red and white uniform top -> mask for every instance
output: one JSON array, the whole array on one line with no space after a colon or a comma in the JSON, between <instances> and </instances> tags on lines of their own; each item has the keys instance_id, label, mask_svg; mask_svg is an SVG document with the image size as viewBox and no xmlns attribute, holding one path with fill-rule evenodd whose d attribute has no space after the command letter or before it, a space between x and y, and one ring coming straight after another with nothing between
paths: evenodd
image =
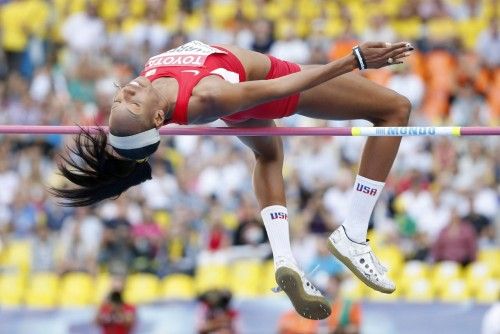
<instances>
[{"instance_id":1,"label":"red and white uniform top","mask_svg":"<svg viewBox=\"0 0 500 334\"><path fill-rule=\"evenodd\" d=\"M179 124L188 124L187 113L189 101L193 89L202 78L211 75L217 75L229 82L236 83L246 80L244 68L238 58L227 50L220 47L216 47L210 46L198 41L193 41L150 58L147 62L143 70L140 75L145 77L152 82L158 78L167 77L171 77L177 80L179 87L176 103L171 122Z\"/></svg>"}]
</instances>

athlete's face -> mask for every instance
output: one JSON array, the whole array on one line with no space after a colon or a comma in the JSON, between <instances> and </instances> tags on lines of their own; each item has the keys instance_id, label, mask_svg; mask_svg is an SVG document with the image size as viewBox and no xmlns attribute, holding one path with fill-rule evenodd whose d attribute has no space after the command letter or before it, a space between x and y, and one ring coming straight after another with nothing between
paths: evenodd
<instances>
[{"instance_id":1,"label":"athlete's face","mask_svg":"<svg viewBox=\"0 0 500 334\"><path fill-rule=\"evenodd\" d=\"M163 112L161 106L161 101L160 97L148 79L142 77L138 77L119 89L113 100L109 122L110 127L112 132L116 134L133 134L147 130L152 128L161 126L163 122Z\"/></svg>"}]
</instances>

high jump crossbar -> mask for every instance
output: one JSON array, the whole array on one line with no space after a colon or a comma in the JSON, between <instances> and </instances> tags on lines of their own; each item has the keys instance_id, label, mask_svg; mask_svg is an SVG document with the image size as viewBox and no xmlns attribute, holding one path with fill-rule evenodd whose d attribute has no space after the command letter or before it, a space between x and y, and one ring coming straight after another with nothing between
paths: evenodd
<instances>
[{"instance_id":1,"label":"high jump crossbar","mask_svg":"<svg viewBox=\"0 0 500 334\"><path fill-rule=\"evenodd\" d=\"M444 127L424 127L420 126L408 127L276 127L272 128L266 127L242 128L232 127L205 127L183 126L176 127L167 126L160 128L160 134L176 136L184 135L203 136L360 136L364 137L407 136L500 136L500 127L460 127L456 126ZM38 135L59 134L64 135L81 133L82 129L86 129L92 132L97 132L98 126L57 126L35 125L0 125L0 134L27 134ZM101 127L106 131L108 131L108 127Z\"/></svg>"}]
</instances>

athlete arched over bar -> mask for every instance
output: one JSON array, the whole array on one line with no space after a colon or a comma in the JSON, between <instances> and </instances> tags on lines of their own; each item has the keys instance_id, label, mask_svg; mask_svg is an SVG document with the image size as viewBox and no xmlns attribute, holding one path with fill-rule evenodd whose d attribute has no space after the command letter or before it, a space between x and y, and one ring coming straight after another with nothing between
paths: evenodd
<instances>
[{"instance_id":1,"label":"athlete arched over bar","mask_svg":"<svg viewBox=\"0 0 500 334\"><path fill-rule=\"evenodd\" d=\"M208 46L196 40L149 59L141 75L120 89L114 99L109 120L110 132L109 137L103 132L97 134L83 133L76 138L76 146L72 150L80 159L66 158L66 163L60 166L61 172L75 187L52 190L66 205L77 206L87 205L118 196L127 189L151 178L151 168L146 159L159 148L160 140L158 129L166 123L200 124L222 119L231 127L275 127L275 119L296 113L313 118L330 120L365 119L377 126L406 126L411 108L409 101L400 95L351 72L355 69L376 68L399 63L412 52L413 47L407 43L368 42L354 48L352 53L325 65L299 65L258 53L231 46ZM288 217L282 172L283 160L282 140L278 137L240 137L242 141L255 152L254 188L273 253L278 286L287 294L298 313L307 318L320 319L327 317L331 312L330 304L308 280L297 266L290 247ZM331 252L357 275L364 283L381 292L392 293L395 286L365 240L369 219L397 153L401 137L378 137L368 139L364 148L356 181L346 220L327 240Z\"/></svg>"}]
</instances>

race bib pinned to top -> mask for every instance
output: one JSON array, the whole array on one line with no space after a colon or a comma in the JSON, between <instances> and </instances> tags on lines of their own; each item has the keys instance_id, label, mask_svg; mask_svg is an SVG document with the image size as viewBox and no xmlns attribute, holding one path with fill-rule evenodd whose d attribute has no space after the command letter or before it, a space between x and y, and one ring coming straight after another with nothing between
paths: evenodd
<instances>
[{"instance_id":1,"label":"race bib pinned to top","mask_svg":"<svg viewBox=\"0 0 500 334\"><path fill-rule=\"evenodd\" d=\"M163 53L150 58L145 66L145 72L158 67L174 66L181 67L199 67L203 66L208 56L215 53L220 53L225 54L226 52L210 46L198 41L192 41L173 49L169 50Z\"/></svg>"}]
</instances>

